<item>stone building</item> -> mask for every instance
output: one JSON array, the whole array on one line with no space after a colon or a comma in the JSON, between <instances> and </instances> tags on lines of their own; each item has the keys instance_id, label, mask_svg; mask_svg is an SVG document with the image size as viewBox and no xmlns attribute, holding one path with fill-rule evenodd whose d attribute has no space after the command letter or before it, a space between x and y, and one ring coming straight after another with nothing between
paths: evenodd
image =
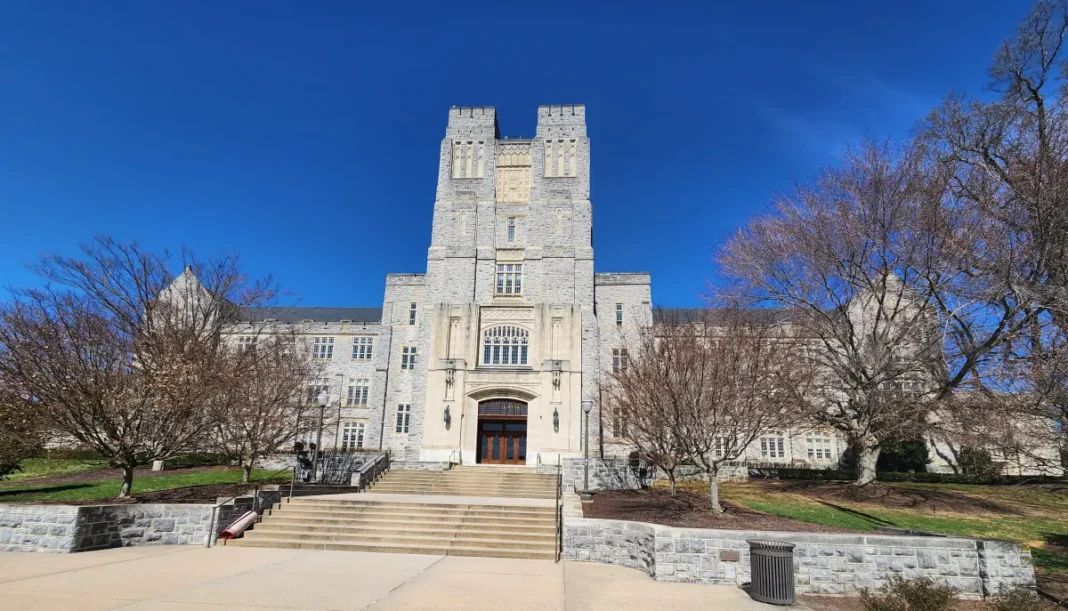
<instances>
[{"instance_id":1,"label":"stone building","mask_svg":"<svg viewBox=\"0 0 1068 611\"><path fill-rule=\"evenodd\" d=\"M309 399L325 390L331 398L324 415L323 447L390 449L396 459L407 461L523 464L554 463L560 458L581 456L583 449L583 400L591 401L590 452L626 454L629 449L613 443L608 416L602 420L597 388L601 375L626 364L626 336L653 323L650 275L646 273L596 273L592 243L593 209L590 197L590 146L584 105L539 106L534 139L502 138L494 107L452 107L440 149L432 230L425 273L387 275L381 308L261 308L250 312L247 328L232 331L237 338L265 324L295 324L324 373L307 387ZM748 449L748 459L762 463L834 466L846 446L831 430L798 430L770 432Z\"/></svg>"}]
</instances>

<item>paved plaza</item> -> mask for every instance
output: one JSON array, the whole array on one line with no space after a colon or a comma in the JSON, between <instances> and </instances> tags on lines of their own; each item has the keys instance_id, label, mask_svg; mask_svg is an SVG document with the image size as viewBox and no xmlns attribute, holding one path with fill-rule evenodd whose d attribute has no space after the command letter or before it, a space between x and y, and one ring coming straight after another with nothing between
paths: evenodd
<instances>
[{"instance_id":1,"label":"paved plaza","mask_svg":"<svg viewBox=\"0 0 1068 611\"><path fill-rule=\"evenodd\" d=\"M751 601L738 587L658 583L640 571L589 563L391 554L224 547L218 548L146 546L73 554L0 553L0 607L6 611L26 610L47 611L126 609L144 611L393 610L472 610L487 609L560 610L597 609L656 610L671 609L739 611L781 609Z\"/></svg>"}]
</instances>

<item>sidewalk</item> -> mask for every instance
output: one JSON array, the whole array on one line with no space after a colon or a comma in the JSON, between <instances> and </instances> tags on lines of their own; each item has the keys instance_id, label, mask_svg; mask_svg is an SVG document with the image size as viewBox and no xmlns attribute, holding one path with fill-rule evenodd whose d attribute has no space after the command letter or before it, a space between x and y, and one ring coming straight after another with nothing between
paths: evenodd
<instances>
[{"instance_id":1,"label":"sidewalk","mask_svg":"<svg viewBox=\"0 0 1068 611\"><path fill-rule=\"evenodd\" d=\"M458 610L621 610L648 611L668 609L749 611L783 609L754 602L736 587L657 583L640 571L588 563L386 554L226 547L216 548L154 546L68 554L0 553L0 607L8 611L34 610L47 611L127 609L141 611L239 611Z\"/></svg>"}]
</instances>

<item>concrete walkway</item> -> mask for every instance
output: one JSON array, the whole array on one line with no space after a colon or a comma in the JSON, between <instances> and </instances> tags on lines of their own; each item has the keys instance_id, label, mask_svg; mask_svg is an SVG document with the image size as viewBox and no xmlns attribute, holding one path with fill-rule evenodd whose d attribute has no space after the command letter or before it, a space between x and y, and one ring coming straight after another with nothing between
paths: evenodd
<instances>
[{"instance_id":1,"label":"concrete walkway","mask_svg":"<svg viewBox=\"0 0 1068 611\"><path fill-rule=\"evenodd\" d=\"M372 502L427 504L493 505L498 506L537 507L553 507L557 501L553 499L521 498L513 497L469 496L426 494L375 493L371 491L359 493L349 493L298 497L303 499L344 500L354 500Z\"/></svg>"},{"instance_id":2,"label":"concrete walkway","mask_svg":"<svg viewBox=\"0 0 1068 611\"><path fill-rule=\"evenodd\" d=\"M588 563L543 561L229 547L216 548L158 546L125 548L75 554L0 553L0 609L50 611L124 609L147 611L394 610L584 610L656 610L671 609L740 611L782 609L753 602L740 589L732 587L657 583L640 571Z\"/></svg>"}]
</instances>

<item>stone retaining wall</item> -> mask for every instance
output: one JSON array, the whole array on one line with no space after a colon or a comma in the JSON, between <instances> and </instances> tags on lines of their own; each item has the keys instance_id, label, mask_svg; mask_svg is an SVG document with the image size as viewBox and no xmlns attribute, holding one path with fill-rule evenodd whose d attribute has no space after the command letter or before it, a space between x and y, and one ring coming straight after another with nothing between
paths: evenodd
<instances>
[{"instance_id":1,"label":"stone retaining wall","mask_svg":"<svg viewBox=\"0 0 1068 611\"><path fill-rule=\"evenodd\" d=\"M950 537L930 537L821 533L780 533L678 528L637 522L576 518L573 506L569 512L565 507L564 534L564 559L599 562L644 570L658 581L740 585L750 581L750 561L747 540L754 539L791 542L795 544L795 582L798 593L856 594L861 587L879 588L894 574L909 579L929 577L957 588L963 597L976 598L1019 587L1034 587L1035 580L1029 552L1012 542Z\"/></svg>"},{"instance_id":2,"label":"stone retaining wall","mask_svg":"<svg viewBox=\"0 0 1068 611\"><path fill-rule=\"evenodd\" d=\"M429 471L436 472L447 471L452 468L452 463L448 462L434 462L412 461L391 461L390 466L390 470L408 470Z\"/></svg>"},{"instance_id":3,"label":"stone retaining wall","mask_svg":"<svg viewBox=\"0 0 1068 611\"><path fill-rule=\"evenodd\" d=\"M51 552L75 552L135 545L203 545L211 524L212 504L140 504L83 506L43 505L16 505L0 504L0 551ZM243 497L219 508L213 539L237 517L251 509L253 499ZM261 498L261 506L271 500Z\"/></svg>"}]
</instances>

